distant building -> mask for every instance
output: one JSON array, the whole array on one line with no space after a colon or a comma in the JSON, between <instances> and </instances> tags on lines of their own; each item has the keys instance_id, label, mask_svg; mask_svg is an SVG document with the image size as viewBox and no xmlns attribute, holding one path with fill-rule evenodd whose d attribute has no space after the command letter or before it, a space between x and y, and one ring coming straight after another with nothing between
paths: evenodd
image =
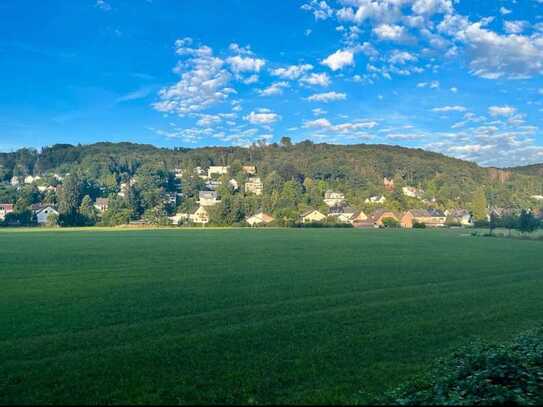
<instances>
[{"instance_id":1,"label":"distant building","mask_svg":"<svg viewBox=\"0 0 543 407\"><path fill-rule=\"evenodd\" d=\"M6 216L14 211L14 205L10 204L0 204L0 221L4 221L6 217Z\"/></svg>"},{"instance_id":2,"label":"distant building","mask_svg":"<svg viewBox=\"0 0 543 407\"><path fill-rule=\"evenodd\" d=\"M407 228L412 228L416 223L423 224L427 227L444 227L447 221L447 217L444 212L437 210L414 209L406 212L401 216L400 223L402 227Z\"/></svg>"},{"instance_id":3,"label":"distant building","mask_svg":"<svg viewBox=\"0 0 543 407\"><path fill-rule=\"evenodd\" d=\"M206 188L213 191L217 191L220 186L221 186L221 182L217 180L213 180L209 179L211 180L206 181L205 186L206 184Z\"/></svg>"},{"instance_id":4,"label":"distant building","mask_svg":"<svg viewBox=\"0 0 543 407\"><path fill-rule=\"evenodd\" d=\"M223 175L228 174L229 168L231 167L227 166L212 166L208 168L208 177L210 178L214 175L222 176Z\"/></svg>"},{"instance_id":5,"label":"distant building","mask_svg":"<svg viewBox=\"0 0 543 407\"><path fill-rule=\"evenodd\" d=\"M324 202L328 207L332 207L341 206L345 201L345 196L344 194L340 192L336 192L329 190L325 192Z\"/></svg>"},{"instance_id":6,"label":"distant building","mask_svg":"<svg viewBox=\"0 0 543 407\"><path fill-rule=\"evenodd\" d=\"M319 211L314 209L311 210L309 210L302 214L301 219L302 219L302 223L316 223L323 222L328 217Z\"/></svg>"},{"instance_id":7,"label":"distant building","mask_svg":"<svg viewBox=\"0 0 543 407\"><path fill-rule=\"evenodd\" d=\"M189 220L194 223L199 224L205 224L209 223L209 214L205 208L206 207L200 206L194 213L190 215Z\"/></svg>"},{"instance_id":8,"label":"distant building","mask_svg":"<svg viewBox=\"0 0 543 407\"><path fill-rule=\"evenodd\" d=\"M256 175L257 171L256 166L248 165L246 165L242 167L242 171L246 174L252 176L252 175Z\"/></svg>"},{"instance_id":9,"label":"distant building","mask_svg":"<svg viewBox=\"0 0 543 407\"><path fill-rule=\"evenodd\" d=\"M447 216L446 223L449 224L456 224L464 226L473 226L473 217L469 211L464 209L455 209L450 211L446 211L445 214Z\"/></svg>"},{"instance_id":10,"label":"distant building","mask_svg":"<svg viewBox=\"0 0 543 407\"><path fill-rule=\"evenodd\" d=\"M234 179L230 179L228 183L235 191L238 191L239 189L239 185L238 181Z\"/></svg>"},{"instance_id":11,"label":"distant building","mask_svg":"<svg viewBox=\"0 0 543 407\"><path fill-rule=\"evenodd\" d=\"M199 200L198 202L200 206L204 207L209 206L214 206L221 202L218 198L218 193L214 191L200 191L199 194Z\"/></svg>"},{"instance_id":12,"label":"distant building","mask_svg":"<svg viewBox=\"0 0 543 407\"><path fill-rule=\"evenodd\" d=\"M408 187L403 187L402 190L403 195L407 196L408 197L419 199L424 195L424 191L413 187L407 186Z\"/></svg>"},{"instance_id":13,"label":"distant building","mask_svg":"<svg viewBox=\"0 0 543 407\"><path fill-rule=\"evenodd\" d=\"M384 204L386 201L387 200L385 196L381 195L376 195L378 196L372 196L365 200L365 203L370 204Z\"/></svg>"},{"instance_id":14,"label":"distant building","mask_svg":"<svg viewBox=\"0 0 543 407\"><path fill-rule=\"evenodd\" d=\"M38 225L42 225L47 224L50 216L53 215L59 216L59 212L53 207L49 205L48 205L37 204L32 206L33 211L36 217Z\"/></svg>"},{"instance_id":15,"label":"distant building","mask_svg":"<svg viewBox=\"0 0 543 407\"><path fill-rule=\"evenodd\" d=\"M11 186L16 187L18 187L20 184L19 178L15 176L13 176L10 181Z\"/></svg>"},{"instance_id":16,"label":"distant building","mask_svg":"<svg viewBox=\"0 0 543 407\"><path fill-rule=\"evenodd\" d=\"M183 175L183 170L178 168L177 168L174 169L174 174L176 179L181 179Z\"/></svg>"},{"instance_id":17,"label":"distant building","mask_svg":"<svg viewBox=\"0 0 543 407\"><path fill-rule=\"evenodd\" d=\"M103 213L107 211L109 207L109 199L107 198L97 198L95 203L94 206L100 213Z\"/></svg>"},{"instance_id":18,"label":"distant building","mask_svg":"<svg viewBox=\"0 0 543 407\"><path fill-rule=\"evenodd\" d=\"M383 184L385 189L390 192L394 191L395 187L395 183L393 179L389 179L386 177L384 177Z\"/></svg>"},{"instance_id":19,"label":"distant building","mask_svg":"<svg viewBox=\"0 0 543 407\"><path fill-rule=\"evenodd\" d=\"M262 195L263 191L263 184L260 178L258 177L253 177L248 180L245 185L245 192L248 193L252 193L258 196Z\"/></svg>"},{"instance_id":20,"label":"distant building","mask_svg":"<svg viewBox=\"0 0 543 407\"><path fill-rule=\"evenodd\" d=\"M41 179L41 177L39 176L34 177L30 175L24 178L24 183L27 184L31 184Z\"/></svg>"},{"instance_id":21,"label":"distant building","mask_svg":"<svg viewBox=\"0 0 543 407\"><path fill-rule=\"evenodd\" d=\"M358 228L380 228L385 226L386 219L390 219L400 223L400 215L392 211L384 209L380 209L375 211L368 217L365 220L364 217L360 217L360 219L353 222L353 225Z\"/></svg>"},{"instance_id":22,"label":"distant building","mask_svg":"<svg viewBox=\"0 0 543 407\"><path fill-rule=\"evenodd\" d=\"M335 218L336 222L343 223L352 223L354 215L357 214L357 210L349 206L342 206L336 207L330 209L329 217Z\"/></svg>"},{"instance_id":23,"label":"distant building","mask_svg":"<svg viewBox=\"0 0 543 407\"><path fill-rule=\"evenodd\" d=\"M534 195L530 197L533 199L539 201L543 201L543 195Z\"/></svg>"},{"instance_id":24,"label":"distant building","mask_svg":"<svg viewBox=\"0 0 543 407\"><path fill-rule=\"evenodd\" d=\"M270 223L274 221L274 218L270 215L263 212L261 212L257 214L247 218L246 221L249 225L253 227L256 226L265 225Z\"/></svg>"}]
</instances>

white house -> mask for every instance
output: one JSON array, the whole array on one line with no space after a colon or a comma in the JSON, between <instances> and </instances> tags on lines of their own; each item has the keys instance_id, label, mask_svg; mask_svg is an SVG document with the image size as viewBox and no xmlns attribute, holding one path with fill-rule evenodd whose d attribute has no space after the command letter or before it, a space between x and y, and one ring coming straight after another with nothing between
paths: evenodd
<instances>
[{"instance_id":1,"label":"white house","mask_svg":"<svg viewBox=\"0 0 543 407\"><path fill-rule=\"evenodd\" d=\"M413 187L407 186L408 187L403 187L402 190L403 195L407 196L408 197L420 199L423 196L424 192L424 191L418 189Z\"/></svg>"},{"instance_id":2,"label":"white house","mask_svg":"<svg viewBox=\"0 0 543 407\"><path fill-rule=\"evenodd\" d=\"M345 195L343 193L331 191L330 190L325 192L324 202L327 206L332 207L339 206L344 203L345 199Z\"/></svg>"},{"instance_id":3,"label":"white house","mask_svg":"<svg viewBox=\"0 0 543 407\"><path fill-rule=\"evenodd\" d=\"M53 206L46 205L44 206L38 205L33 207L35 215L36 215L37 222L40 226L41 225L47 224L50 216L53 215L59 216L59 212L52 207Z\"/></svg>"},{"instance_id":4,"label":"white house","mask_svg":"<svg viewBox=\"0 0 543 407\"><path fill-rule=\"evenodd\" d=\"M18 187L20 184L19 178L15 176L13 176L10 181L11 186L16 187Z\"/></svg>"},{"instance_id":5,"label":"white house","mask_svg":"<svg viewBox=\"0 0 543 407\"><path fill-rule=\"evenodd\" d=\"M14 205L10 204L0 204L0 221L4 221L6 217L8 214L13 212L14 210Z\"/></svg>"},{"instance_id":6,"label":"white house","mask_svg":"<svg viewBox=\"0 0 543 407\"><path fill-rule=\"evenodd\" d=\"M29 175L24 178L24 183L27 184L31 184L41 179L41 177L39 176L34 177Z\"/></svg>"},{"instance_id":7,"label":"white house","mask_svg":"<svg viewBox=\"0 0 543 407\"><path fill-rule=\"evenodd\" d=\"M208 169L208 177L212 177L214 175L222 176L223 175L228 174L229 168L231 167L227 166L210 166Z\"/></svg>"},{"instance_id":8,"label":"white house","mask_svg":"<svg viewBox=\"0 0 543 407\"><path fill-rule=\"evenodd\" d=\"M245 187L245 192L248 193L252 193L258 196L262 195L263 191L263 184L260 178L258 177L252 177L246 182Z\"/></svg>"},{"instance_id":9,"label":"white house","mask_svg":"<svg viewBox=\"0 0 543 407\"><path fill-rule=\"evenodd\" d=\"M386 197L385 197L382 195L378 195L376 196L372 196L364 201L366 202L364 203L371 204L382 204L386 202Z\"/></svg>"},{"instance_id":10,"label":"white house","mask_svg":"<svg viewBox=\"0 0 543 407\"><path fill-rule=\"evenodd\" d=\"M94 206L100 213L103 213L107 211L109 206L109 199L107 198L97 198L95 203Z\"/></svg>"},{"instance_id":11,"label":"white house","mask_svg":"<svg viewBox=\"0 0 543 407\"><path fill-rule=\"evenodd\" d=\"M315 223L322 222L328 217L320 212L320 211L312 209L313 210L309 210L302 214L301 218L303 223Z\"/></svg>"},{"instance_id":12,"label":"white house","mask_svg":"<svg viewBox=\"0 0 543 407\"><path fill-rule=\"evenodd\" d=\"M239 185L238 181L234 179L230 179L229 181L229 185L236 191L239 190Z\"/></svg>"},{"instance_id":13,"label":"white house","mask_svg":"<svg viewBox=\"0 0 543 407\"><path fill-rule=\"evenodd\" d=\"M199 205L204 207L207 206L214 206L221 202L218 198L218 193L214 191L200 191L199 194L199 202L198 200Z\"/></svg>"},{"instance_id":14,"label":"white house","mask_svg":"<svg viewBox=\"0 0 543 407\"><path fill-rule=\"evenodd\" d=\"M246 165L242 167L242 170L245 174L250 175L256 175L257 171L256 166L248 165Z\"/></svg>"},{"instance_id":15,"label":"white house","mask_svg":"<svg viewBox=\"0 0 543 407\"><path fill-rule=\"evenodd\" d=\"M259 213L250 217L246 219L246 221L249 225L254 227L255 226L263 225L271 223L274 219L272 216L262 212Z\"/></svg>"}]
</instances>

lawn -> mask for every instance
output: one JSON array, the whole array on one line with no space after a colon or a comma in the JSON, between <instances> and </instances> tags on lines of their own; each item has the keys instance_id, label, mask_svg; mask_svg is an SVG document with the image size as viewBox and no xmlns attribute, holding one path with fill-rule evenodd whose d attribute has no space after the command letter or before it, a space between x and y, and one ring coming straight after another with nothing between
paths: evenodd
<instances>
[{"instance_id":1,"label":"lawn","mask_svg":"<svg viewBox=\"0 0 543 407\"><path fill-rule=\"evenodd\" d=\"M93 404L280 403L349 403L369 401L426 368L432 360L476 336L503 341L543 321L543 242L471 237L464 231L398 230L237 230L172 230L0 232L0 404L47 403Z\"/></svg>"}]
</instances>

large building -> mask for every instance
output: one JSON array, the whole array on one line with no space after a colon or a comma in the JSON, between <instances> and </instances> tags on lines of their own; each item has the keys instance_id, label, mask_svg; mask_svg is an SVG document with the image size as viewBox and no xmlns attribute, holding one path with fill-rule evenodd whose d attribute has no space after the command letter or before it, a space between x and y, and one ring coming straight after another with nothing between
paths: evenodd
<instances>
[{"instance_id":1,"label":"large building","mask_svg":"<svg viewBox=\"0 0 543 407\"><path fill-rule=\"evenodd\" d=\"M329 207L334 207L343 205L345 201L345 196L343 193L339 192L335 192L333 191L329 190L325 192L324 203Z\"/></svg>"},{"instance_id":2,"label":"large building","mask_svg":"<svg viewBox=\"0 0 543 407\"><path fill-rule=\"evenodd\" d=\"M245 192L248 193L252 193L258 195L262 195L263 191L263 184L260 178L258 177L253 177L248 180L245 185Z\"/></svg>"}]
</instances>

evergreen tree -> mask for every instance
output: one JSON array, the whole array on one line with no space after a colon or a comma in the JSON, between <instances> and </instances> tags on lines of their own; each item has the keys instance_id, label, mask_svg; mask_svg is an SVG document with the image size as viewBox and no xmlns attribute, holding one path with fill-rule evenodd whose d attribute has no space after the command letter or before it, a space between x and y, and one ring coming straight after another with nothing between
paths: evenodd
<instances>
[{"instance_id":1,"label":"evergreen tree","mask_svg":"<svg viewBox=\"0 0 543 407\"><path fill-rule=\"evenodd\" d=\"M94 206L94 204L90 196L86 195L83 199L79 209L79 213L81 218L81 223L86 226L93 226L97 224L98 218L98 212Z\"/></svg>"}]
</instances>

